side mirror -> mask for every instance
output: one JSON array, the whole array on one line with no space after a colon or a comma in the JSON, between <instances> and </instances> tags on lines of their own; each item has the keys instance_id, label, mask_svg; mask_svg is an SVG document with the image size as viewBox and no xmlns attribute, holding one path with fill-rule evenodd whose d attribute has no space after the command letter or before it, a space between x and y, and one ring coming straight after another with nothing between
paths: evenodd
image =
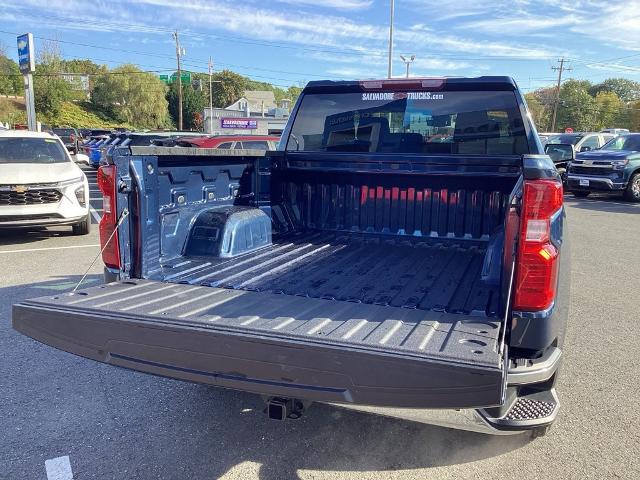
<instances>
[{"instance_id":1,"label":"side mirror","mask_svg":"<svg viewBox=\"0 0 640 480\"><path fill-rule=\"evenodd\" d=\"M89 158L88 156L84 154L79 153L77 154L76 154L74 159L76 163L84 163L88 165L89 165Z\"/></svg>"},{"instance_id":2,"label":"side mirror","mask_svg":"<svg viewBox=\"0 0 640 480\"><path fill-rule=\"evenodd\" d=\"M573 145L569 144L546 144L544 148L547 155L556 163L570 161L575 159L575 149Z\"/></svg>"},{"instance_id":3,"label":"side mirror","mask_svg":"<svg viewBox=\"0 0 640 480\"><path fill-rule=\"evenodd\" d=\"M580 152L590 151L593 149L589 146L584 146L580 148Z\"/></svg>"}]
</instances>

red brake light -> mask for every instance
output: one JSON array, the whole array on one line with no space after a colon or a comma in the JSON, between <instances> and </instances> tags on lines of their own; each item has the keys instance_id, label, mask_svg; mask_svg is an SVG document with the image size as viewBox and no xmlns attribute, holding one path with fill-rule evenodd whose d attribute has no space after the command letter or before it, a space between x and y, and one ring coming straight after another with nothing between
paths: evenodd
<instances>
[{"instance_id":1,"label":"red brake light","mask_svg":"<svg viewBox=\"0 0 640 480\"><path fill-rule=\"evenodd\" d=\"M116 199L116 168L113 164L99 167L97 178L98 186L103 195L103 215L99 226L99 230L101 247L104 248L102 255L103 261L108 267L120 269L120 257L118 235L117 230L109 242L109 239L116 228L118 220L117 216Z\"/></svg>"},{"instance_id":2,"label":"red brake light","mask_svg":"<svg viewBox=\"0 0 640 480\"><path fill-rule=\"evenodd\" d=\"M514 309L518 310L533 311L543 310L551 306L556 294L558 267L558 251L551 241L551 219L562 206L563 202L563 193L562 184L555 180L524 181L524 189L516 271Z\"/></svg>"}]
</instances>

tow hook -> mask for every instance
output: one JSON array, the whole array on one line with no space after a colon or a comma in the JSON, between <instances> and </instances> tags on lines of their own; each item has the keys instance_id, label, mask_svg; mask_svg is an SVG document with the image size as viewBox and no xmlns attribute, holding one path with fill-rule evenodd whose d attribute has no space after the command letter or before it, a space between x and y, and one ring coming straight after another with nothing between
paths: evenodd
<instances>
[{"instance_id":1,"label":"tow hook","mask_svg":"<svg viewBox=\"0 0 640 480\"><path fill-rule=\"evenodd\" d=\"M302 400L282 397L270 397L265 399L266 405L265 411L270 419L278 420L293 419L297 419L301 417L306 407L309 407Z\"/></svg>"}]
</instances>

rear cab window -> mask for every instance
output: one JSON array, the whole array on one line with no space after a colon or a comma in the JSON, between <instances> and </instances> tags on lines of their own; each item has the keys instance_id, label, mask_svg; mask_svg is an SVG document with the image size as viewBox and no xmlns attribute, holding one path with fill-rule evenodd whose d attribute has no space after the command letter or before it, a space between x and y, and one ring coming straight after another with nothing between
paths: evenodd
<instances>
[{"instance_id":1,"label":"rear cab window","mask_svg":"<svg viewBox=\"0 0 640 480\"><path fill-rule=\"evenodd\" d=\"M294 151L369 152L382 153L485 155L518 155L530 153L528 142L520 108L514 91L407 91L396 89L386 90L339 93L307 93L303 98L293 124L285 150Z\"/></svg>"}]
</instances>

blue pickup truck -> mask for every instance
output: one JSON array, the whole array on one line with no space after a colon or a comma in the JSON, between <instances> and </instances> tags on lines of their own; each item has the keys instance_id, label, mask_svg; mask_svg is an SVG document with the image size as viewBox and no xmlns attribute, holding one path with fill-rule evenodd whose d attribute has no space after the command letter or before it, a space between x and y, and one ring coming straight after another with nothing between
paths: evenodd
<instances>
[{"instance_id":1,"label":"blue pickup truck","mask_svg":"<svg viewBox=\"0 0 640 480\"><path fill-rule=\"evenodd\" d=\"M544 154L519 89L509 77L480 77L308 83L296 104L277 151L196 149L186 147L126 146L114 148L108 164L100 167L97 180L104 197L104 213L99 229L108 284L25 301L13 306L13 328L53 347L102 362L153 374L261 394L270 418L298 418L312 402L325 402L353 409L494 434L528 432L543 435L559 413L556 389L568 311L569 261L562 182L550 158Z\"/></svg>"},{"instance_id":2,"label":"blue pickup truck","mask_svg":"<svg viewBox=\"0 0 640 480\"><path fill-rule=\"evenodd\" d=\"M600 149L576 154L574 159L570 161L567 174L567 182L568 188L576 197L586 197L592 192L598 192L622 194L625 199L632 202L640 202L640 133L623 135L611 140Z\"/></svg>"}]
</instances>

